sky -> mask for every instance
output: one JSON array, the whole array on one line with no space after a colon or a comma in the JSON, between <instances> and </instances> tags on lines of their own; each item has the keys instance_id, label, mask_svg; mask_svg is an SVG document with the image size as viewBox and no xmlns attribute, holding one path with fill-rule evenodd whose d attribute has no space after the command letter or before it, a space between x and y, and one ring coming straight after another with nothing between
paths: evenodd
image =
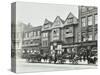
<instances>
[{"instance_id":1,"label":"sky","mask_svg":"<svg viewBox=\"0 0 100 75\"><path fill-rule=\"evenodd\" d=\"M38 26L43 25L45 18L46 18L52 22L55 20L56 16L60 16L61 18L61 19L65 20L70 12L72 12L74 16L78 17L78 6L74 5L70 5L56 4L52 4L40 3L26 2L17 2L16 5L16 19L17 25L19 23L23 23L28 24L29 23L33 26Z\"/></svg>"}]
</instances>

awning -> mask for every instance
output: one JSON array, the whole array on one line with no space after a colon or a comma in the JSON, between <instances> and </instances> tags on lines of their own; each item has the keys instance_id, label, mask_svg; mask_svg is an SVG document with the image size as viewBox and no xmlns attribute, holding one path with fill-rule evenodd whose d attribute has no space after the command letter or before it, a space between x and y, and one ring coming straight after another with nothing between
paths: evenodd
<instances>
[{"instance_id":1,"label":"awning","mask_svg":"<svg viewBox=\"0 0 100 75\"><path fill-rule=\"evenodd\" d=\"M75 47L80 46L78 45L65 45L61 47L64 48Z\"/></svg>"}]
</instances>

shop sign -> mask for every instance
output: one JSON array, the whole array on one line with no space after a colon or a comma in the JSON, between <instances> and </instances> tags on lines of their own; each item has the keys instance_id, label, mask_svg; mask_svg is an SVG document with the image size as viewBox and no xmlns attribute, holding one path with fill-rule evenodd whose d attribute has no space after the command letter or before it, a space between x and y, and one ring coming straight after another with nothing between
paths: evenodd
<instances>
[{"instance_id":1,"label":"shop sign","mask_svg":"<svg viewBox=\"0 0 100 75\"><path fill-rule=\"evenodd\" d=\"M96 42L91 42L93 43L84 43L81 45L85 46L92 45L96 45Z\"/></svg>"},{"instance_id":2,"label":"shop sign","mask_svg":"<svg viewBox=\"0 0 100 75\"><path fill-rule=\"evenodd\" d=\"M65 48L63 47L67 48L65 47L71 47L80 46L78 45L66 45L61 47Z\"/></svg>"}]
</instances>

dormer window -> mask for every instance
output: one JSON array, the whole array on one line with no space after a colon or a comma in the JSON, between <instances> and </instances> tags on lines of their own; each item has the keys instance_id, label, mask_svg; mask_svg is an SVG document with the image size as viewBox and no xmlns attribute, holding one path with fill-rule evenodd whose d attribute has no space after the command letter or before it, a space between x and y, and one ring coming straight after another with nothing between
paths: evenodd
<instances>
[{"instance_id":1,"label":"dormer window","mask_svg":"<svg viewBox=\"0 0 100 75\"><path fill-rule=\"evenodd\" d=\"M46 25L45 23L44 28L49 28L51 26L47 24Z\"/></svg>"},{"instance_id":2,"label":"dormer window","mask_svg":"<svg viewBox=\"0 0 100 75\"><path fill-rule=\"evenodd\" d=\"M73 22L73 18L69 18L67 21L68 23L72 23Z\"/></svg>"}]
</instances>

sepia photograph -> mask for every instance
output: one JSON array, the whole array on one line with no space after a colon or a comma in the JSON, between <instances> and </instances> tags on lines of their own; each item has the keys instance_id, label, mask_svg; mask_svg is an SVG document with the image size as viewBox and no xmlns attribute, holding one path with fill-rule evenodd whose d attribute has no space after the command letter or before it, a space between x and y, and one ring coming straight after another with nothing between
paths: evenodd
<instances>
[{"instance_id":1,"label":"sepia photograph","mask_svg":"<svg viewBox=\"0 0 100 75\"><path fill-rule=\"evenodd\" d=\"M19 73L34 72L38 72L57 71L66 71L71 70L90 69L97 69L98 65L98 8L95 6L74 5L58 4L39 3L29 2L15 2L11 4L11 71L14 72Z\"/></svg>"}]
</instances>

